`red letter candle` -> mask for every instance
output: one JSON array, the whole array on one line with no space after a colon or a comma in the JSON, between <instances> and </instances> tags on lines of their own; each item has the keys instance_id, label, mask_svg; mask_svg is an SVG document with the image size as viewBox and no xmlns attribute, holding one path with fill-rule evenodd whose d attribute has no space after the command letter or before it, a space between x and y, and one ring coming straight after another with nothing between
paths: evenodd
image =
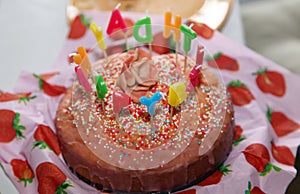
<instances>
[{"instance_id":1,"label":"red letter candle","mask_svg":"<svg viewBox=\"0 0 300 194\"><path fill-rule=\"evenodd\" d=\"M118 9L119 5L120 7L120 2L116 7L112 12L112 13L107 30L108 31L106 31L108 35L112 34L115 28L116 29L122 29L125 34L127 31L127 26Z\"/></svg>"}]
</instances>

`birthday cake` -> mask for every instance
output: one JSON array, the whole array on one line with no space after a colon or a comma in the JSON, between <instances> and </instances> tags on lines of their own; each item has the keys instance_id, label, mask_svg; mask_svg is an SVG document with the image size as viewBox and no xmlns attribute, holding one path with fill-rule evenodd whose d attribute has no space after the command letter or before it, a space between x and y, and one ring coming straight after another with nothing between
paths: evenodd
<instances>
[{"instance_id":1,"label":"birthday cake","mask_svg":"<svg viewBox=\"0 0 300 194\"><path fill-rule=\"evenodd\" d=\"M129 192L171 192L192 185L204 179L221 165L231 150L234 133L234 121L232 105L226 89L207 65L198 63L181 55L171 54L152 56L140 48L126 52L112 55L107 58L97 61L92 67L89 82L94 83L88 89L76 81L66 94L59 105L56 117L56 123L57 133L63 156L68 166L84 181L102 190Z\"/></svg>"}]
</instances>

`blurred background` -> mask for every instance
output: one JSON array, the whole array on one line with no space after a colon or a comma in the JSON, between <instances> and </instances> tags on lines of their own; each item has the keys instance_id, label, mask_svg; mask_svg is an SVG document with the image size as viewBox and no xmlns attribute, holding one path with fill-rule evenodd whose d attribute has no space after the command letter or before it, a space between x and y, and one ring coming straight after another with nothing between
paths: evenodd
<instances>
[{"instance_id":1,"label":"blurred background","mask_svg":"<svg viewBox=\"0 0 300 194\"><path fill-rule=\"evenodd\" d=\"M66 11L69 0L9 0L0 0L0 57L1 61L0 82L0 89L5 90L12 90L16 80L21 70L25 70L38 73L47 71L49 67L53 64L56 58L63 47L64 41L68 33L68 20L66 16ZM296 73L300 75L300 69L299 65L300 57L300 12L297 10L300 5L300 0L208 0L206 1L219 3L230 2L232 5L228 13L219 30L226 36L236 41L249 47L255 51ZM215 18L215 14L221 12L214 10L211 18ZM204 0L199 0L199 4L203 4ZM111 0L110 3L117 0ZM193 0L192 2L198 2Z\"/></svg>"},{"instance_id":2,"label":"blurred background","mask_svg":"<svg viewBox=\"0 0 300 194\"><path fill-rule=\"evenodd\" d=\"M300 75L300 15L299 7L300 5L300 0L240 0L241 6L241 16L243 24L245 37L245 44L249 47L257 52L281 65L286 67L293 72Z\"/></svg>"}]
</instances>

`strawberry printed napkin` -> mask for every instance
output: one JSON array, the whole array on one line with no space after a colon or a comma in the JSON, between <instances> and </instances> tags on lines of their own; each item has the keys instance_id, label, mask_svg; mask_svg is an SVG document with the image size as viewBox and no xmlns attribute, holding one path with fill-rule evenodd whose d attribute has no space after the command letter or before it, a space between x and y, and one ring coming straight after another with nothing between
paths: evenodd
<instances>
[{"instance_id":1,"label":"strawberry printed napkin","mask_svg":"<svg viewBox=\"0 0 300 194\"><path fill-rule=\"evenodd\" d=\"M193 41L192 48L196 48L200 44L204 45L206 50L205 64L214 69L231 94L235 112L236 131L232 151L225 162L210 176L200 183L178 192L183 194L204 193L266 193L279 194L284 193L287 187L296 174L294 166L295 155L297 147L300 143L300 105L299 101L300 93L299 77L280 66L247 48L234 42L216 31L210 29L205 25L197 24L192 27L198 34L197 40ZM73 61L69 54L75 51L78 46L82 45L89 50L91 61L103 56L101 51L97 49L96 41L92 33L87 27L92 21L106 29L110 13L102 12L85 12L84 15L78 16L70 27L70 32L65 43L64 48L53 66L52 71L39 75L32 72L24 72L20 75L14 91L0 93L0 161L9 177L20 193L97 193L101 192L78 179L69 169L62 156L56 134L54 119L58 105L68 87L70 87L74 79L73 66L68 64ZM158 54L169 53L174 44L162 37L164 17L160 16L151 16L152 24L158 24L153 28L154 44L153 52ZM125 41L119 34L105 39L108 54L124 50ZM129 13L124 12L123 15L128 23L133 23L144 16L143 14ZM143 46L133 41L133 37L129 35L130 46ZM195 59L195 49L188 54ZM217 63L211 63L212 59Z\"/></svg>"}]
</instances>

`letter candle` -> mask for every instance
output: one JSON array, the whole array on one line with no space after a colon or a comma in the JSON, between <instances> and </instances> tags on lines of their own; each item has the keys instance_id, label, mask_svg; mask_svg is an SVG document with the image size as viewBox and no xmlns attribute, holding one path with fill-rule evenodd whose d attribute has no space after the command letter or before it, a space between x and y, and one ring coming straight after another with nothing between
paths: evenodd
<instances>
[{"instance_id":1,"label":"letter candle","mask_svg":"<svg viewBox=\"0 0 300 194\"><path fill-rule=\"evenodd\" d=\"M183 102L186 98L187 97L186 88L185 84L182 82L177 82L171 85L170 84L169 90L168 101L168 105L169 103L171 107L170 116L170 121L173 122L173 116L174 108Z\"/></svg>"},{"instance_id":2,"label":"letter candle","mask_svg":"<svg viewBox=\"0 0 300 194\"><path fill-rule=\"evenodd\" d=\"M195 89L197 93L197 89L198 91L197 86L201 85L200 84L199 73L201 72L202 68L204 53L204 47L202 46L198 46L196 56L196 64L191 71L189 75L190 83L190 84L187 89L187 91L191 92L194 88Z\"/></svg>"},{"instance_id":3,"label":"letter candle","mask_svg":"<svg viewBox=\"0 0 300 194\"><path fill-rule=\"evenodd\" d=\"M97 41L98 45L99 48L103 51L105 59L106 59L106 61L108 60L106 50L107 47L104 41L103 36L102 28L99 26L98 26L94 23L93 22L90 26L90 28L94 35Z\"/></svg>"},{"instance_id":4,"label":"letter candle","mask_svg":"<svg viewBox=\"0 0 300 194\"><path fill-rule=\"evenodd\" d=\"M91 73L91 66L90 61L86 52L85 48L83 46L79 46L77 49L78 54L75 54L73 57L74 62L79 65L80 65L82 69L84 74L88 79L89 75L90 71Z\"/></svg>"},{"instance_id":5,"label":"letter candle","mask_svg":"<svg viewBox=\"0 0 300 194\"><path fill-rule=\"evenodd\" d=\"M79 83L83 86L87 93L88 92L92 92L92 89L90 83L88 81L87 77L85 76L83 71L81 67L80 66L76 66L75 69L74 69L78 79Z\"/></svg>"},{"instance_id":6,"label":"letter candle","mask_svg":"<svg viewBox=\"0 0 300 194\"><path fill-rule=\"evenodd\" d=\"M152 57L152 47L151 42L152 44L153 38L152 33L151 20L149 16L146 16L145 18L138 20L135 24L133 28L133 35L135 39L139 42L144 43L148 43L149 45L150 54ZM144 36L140 36L139 31L143 24L144 26L145 24L146 35Z\"/></svg>"},{"instance_id":7,"label":"letter candle","mask_svg":"<svg viewBox=\"0 0 300 194\"><path fill-rule=\"evenodd\" d=\"M102 109L105 115L105 111L104 100L105 96L108 92L108 90L105 82L102 76L101 75L97 75L95 78L96 84L97 95L101 100L102 105Z\"/></svg>"},{"instance_id":8,"label":"letter candle","mask_svg":"<svg viewBox=\"0 0 300 194\"><path fill-rule=\"evenodd\" d=\"M150 114L151 118L150 124L152 129L153 127L153 120L155 113L155 106L157 103L163 96L161 92L158 91L154 93L152 97L149 98L145 96L143 96L139 99L141 103L142 104L146 106L147 108L147 112Z\"/></svg>"},{"instance_id":9,"label":"letter candle","mask_svg":"<svg viewBox=\"0 0 300 194\"><path fill-rule=\"evenodd\" d=\"M171 23L172 17L172 13L169 9L165 14L164 28L163 35L165 38L169 38L171 34L170 30L171 31L172 30L174 31L173 36L173 38L175 42L176 46L175 50L176 54L176 64L178 64L178 52L179 48L180 34L180 29L182 18L180 15L176 15L174 20L174 24Z\"/></svg>"},{"instance_id":10,"label":"letter candle","mask_svg":"<svg viewBox=\"0 0 300 194\"><path fill-rule=\"evenodd\" d=\"M193 26L193 24L192 24L189 26L188 26L184 24L183 23L180 27L181 32L185 33L184 34L184 45L183 49L185 52L184 68L184 72L186 72L187 58L188 52L190 51L191 47L191 41L197 37L197 35L195 31L191 29Z\"/></svg>"},{"instance_id":11,"label":"letter candle","mask_svg":"<svg viewBox=\"0 0 300 194\"><path fill-rule=\"evenodd\" d=\"M127 31L127 26L122 16L121 15L120 11L118 9L121 5L121 3L118 3L115 8L112 12L112 13L108 26L107 31L106 31L108 35L112 34L115 29L122 29L122 31L123 31L126 43L126 49L128 49Z\"/></svg>"}]
</instances>

